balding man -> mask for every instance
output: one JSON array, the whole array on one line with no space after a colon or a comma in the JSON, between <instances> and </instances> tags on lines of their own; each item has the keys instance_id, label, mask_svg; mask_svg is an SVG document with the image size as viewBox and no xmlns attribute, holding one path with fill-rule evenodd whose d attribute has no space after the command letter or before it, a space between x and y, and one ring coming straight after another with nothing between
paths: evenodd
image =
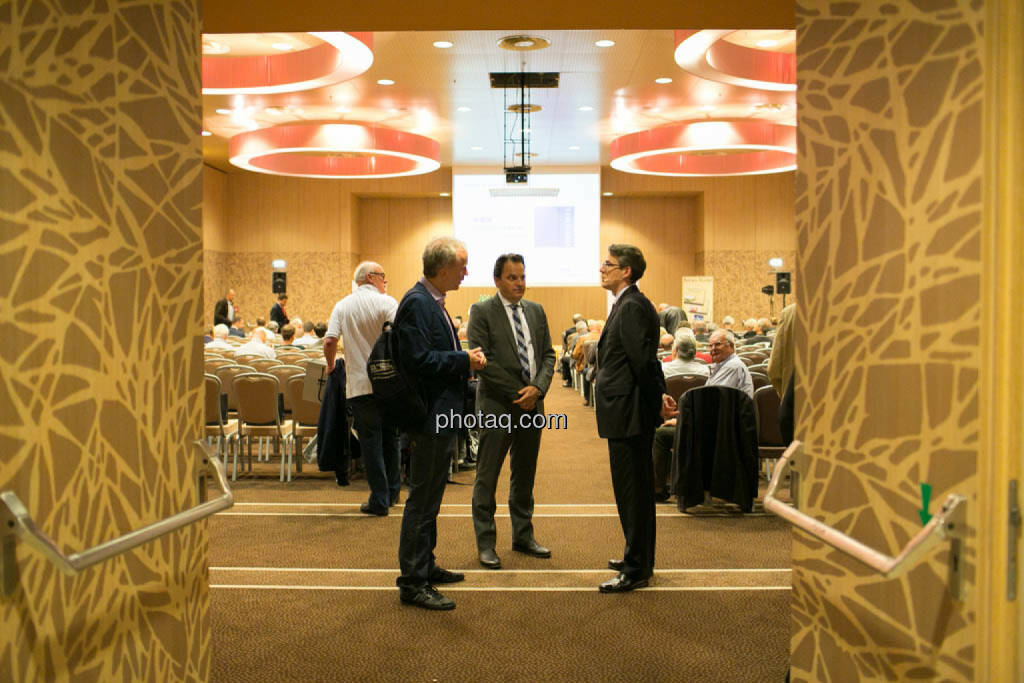
<instances>
[{"instance_id":1,"label":"balding man","mask_svg":"<svg viewBox=\"0 0 1024 683\"><path fill-rule=\"evenodd\" d=\"M233 324L238 317L239 312L234 306L235 291L229 288L225 296L215 304L214 315L214 325L223 324L229 327Z\"/></svg>"},{"instance_id":2,"label":"balding man","mask_svg":"<svg viewBox=\"0 0 1024 683\"><path fill-rule=\"evenodd\" d=\"M263 328L256 328L253 332L252 337L248 343L238 346L235 350L236 357L247 355L257 355L269 359L276 359L276 354L273 348L267 345L267 331Z\"/></svg>"},{"instance_id":3,"label":"balding man","mask_svg":"<svg viewBox=\"0 0 1024 683\"><path fill-rule=\"evenodd\" d=\"M735 353L735 341L732 333L722 328L712 333L709 340L709 347L712 363L709 369L710 376L705 386L716 385L732 387L744 391L752 400L754 391L751 375L746 365Z\"/></svg>"},{"instance_id":4,"label":"balding man","mask_svg":"<svg viewBox=\"0 0 1024 683\"><path fill-rule=\"evenodd\" d=\"M361 513L385 517L390 507L398 501L401 482L399 437L397 428L383 417L375 401L367 372L367 359L386 321L393 322L398 304L394 298L386 294L387 282L385 271L379 263L366 260L357 266L354 273L355 290L336 304L331 314L323 348L328 373L334 372L339 336L344 342L346 361L346 403L351 406L370 492L368 501L360 506Z\"/></svg>"}]
</instances>

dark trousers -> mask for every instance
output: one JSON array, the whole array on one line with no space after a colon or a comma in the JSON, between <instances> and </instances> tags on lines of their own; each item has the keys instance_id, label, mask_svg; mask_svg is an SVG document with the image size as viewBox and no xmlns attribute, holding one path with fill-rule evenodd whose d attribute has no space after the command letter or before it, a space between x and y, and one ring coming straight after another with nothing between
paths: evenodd
<instances>
[{"instance_id":1,"label":"dark trousers","mask_svg":"<svg viewBox=\"0 0 1024 683\"><path fill-rule=\"evenodd\" d=\"M456 447L456 434L452 432L439 434L410 433L409 489L402 520L399 544L399 562L401 574L396 582L399 587L416 587L428 584L430 575L435 566L434 550L437 539L436 521L447 480L449 467Z\"/></svg>"},{"instance_id":2,"label":"dark trousers","mask_svg":"<svg viewBox=\"0 0 1024 683\"><path fill-rule=\"evenodd\" d=\"M663 495L669 493L669 481L672 457L672 451L676 430L676 424L659 426L654 433L652 452L654 479L654 492Z\"/></svg>"},{"instance_id":3,"label":"dark trousers","mask_svg":"<svg viewBox=\"0 0 1024 683\"><path fill-rule=\"evenodd\" d=\"M632 579L642 579L653 575L656 533L655 518L654 477L651 453L653 432L644 435L619 439L613 438L608 439L612 483L620 521L625 537L625 547L623 555L624 566L623 573Z\"/></svg>"},{"instance_id":4,"label":"dark trousers","mask_svg":"<svg viewBox=\"0 0 1024 683\"><path fill-rule=\"evenodd\" d=\"M327 376L327 382L322 395L317 434L317 453L318 467L320 471L335 471L339 481L347 481L348 476L349 456L348 446L349 430L346 409L346 397L345 392L346 376L343 364L339 361L335 366L334 372Z\"/></svg>"},{"instance_id":5,"label":"dark trousers","mask_svg":"<svg viewBox=\"0 0 1024 683\"><path fill-rule=\"evenodd\" d=\"M478 550L494 549L496 541L496 529L494 518L496 507L495 493L498 480L506 455L510 454L510 486L508 502L513 532L513 543L527 544L534 539L532 520L534 505L533 492L541 429L514 429L510 432L503 429L481 429L477 458L477 465L472 502L472 512Z\"/></svg>"},{"instance_id":6,"label":"dark trousers","mask_svg":"<svg viewBox=\"0 0 1024 683\"><path fill-rule=\"evenodd\" d=\"M370 507L378 511L385 510L398 499L401 482L399 436L397 428L382 419L376 399L370 394L349 398L348 402L352 409L355 429L358 435L361 456L370 490L369 503Z\"/></svg>"}]
</instances>

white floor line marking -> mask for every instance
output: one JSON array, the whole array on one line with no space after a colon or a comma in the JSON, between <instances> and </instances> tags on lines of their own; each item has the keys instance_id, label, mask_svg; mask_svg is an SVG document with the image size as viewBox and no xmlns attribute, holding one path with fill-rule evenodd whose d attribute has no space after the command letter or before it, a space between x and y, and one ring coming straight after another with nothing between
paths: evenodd
<instances>
[{"instance_id":1,"label":"white floor line marking","mask_svg":"<svg viewBox=\"0 0 1024 683\"><path fill-rule=\"evenodd\" d=\"M271 590L338 591L386 591L391 592L399 590L396 586L312 586L290 585L230 584L210 584L211 589ZM468 586L455 587L447 585L442 587L442 593L461 592L579 592L598 593L596 586L576 587L475 587ZM636 592L661 591L668 592L681 592L692 591L701 592L724 591L792 591L792 586L682 586L678 587L668 586L654 586L636 590Z\"/></svg>"},{"instance_id":2,"label":"white floor line marking","mask_svg":"<svg viewBox=\"0 0 1024 683\"><path fill-rule=\"evenodd\" d=\"M381 569L365 568L326 568L304 567L218 567L210 566L210 571L267 572L309 573L355 573L362 574L383 573L392 574L398 571L398 567ZM501 569L497 570L483 569L457 569L452 571L469 574L485 574L497 576L503 574L551 574L610 573L615 570L604 568L602 569ZM684 568L666 569L658 568L655 574L746 573L788 573L793 571L789 568Z\"/></svg>"}]
</instances>

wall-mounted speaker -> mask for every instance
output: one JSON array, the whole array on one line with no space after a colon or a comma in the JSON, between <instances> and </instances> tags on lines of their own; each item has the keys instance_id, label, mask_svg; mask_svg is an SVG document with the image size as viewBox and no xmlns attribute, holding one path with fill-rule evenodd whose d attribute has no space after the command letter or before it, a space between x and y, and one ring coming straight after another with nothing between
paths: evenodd
<instances>
[{"instance_id":1,"label":"wall-mounted speaker","mask_svg":"<svg viewBox=\"0 0 1024 683\"><path fill-rule=\"evenodd\" d=\"M791 272L776 272L776 292L779 294L791 294Z\"/></svg>"},{"instance_id":2,"label":"wall-mounted speaker","mask_svg":"<svg viewBox=\"0 0 1024 683\"><path fill-rule=\"evenodd\" d=\"M272 272L272 292L275 294L281 294L286 293L286 272Z\"/></svg>"}]
</instances>

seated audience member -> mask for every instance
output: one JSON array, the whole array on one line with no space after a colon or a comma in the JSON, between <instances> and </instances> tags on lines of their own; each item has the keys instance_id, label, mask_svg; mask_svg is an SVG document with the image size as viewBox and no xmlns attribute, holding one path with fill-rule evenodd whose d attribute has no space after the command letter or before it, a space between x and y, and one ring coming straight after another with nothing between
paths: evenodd
<instances>
[{"instance_id":1,"label":"seated audience member","mask_svg":"<svg viewBox=\"0 0 1024 683\"><path fill-rule=\"evenodd\" d=\"M304 334L293 342L297 346L306 347L316 342L318 338L316 336L314 332L314 323L311 321L307 321L303 323L302 327Z\"/></svg>"},{"instance_id":2,"label":"seated audience member","mask_svg":"<svg viewBox=\"0 0 1024 683\"><path fill-rule=\"evenodd\" d=\"M587 330L586 321L580 320L575 323L574 331L566 336L563 345L563 352L560 361L561 374L562 374L564 387L573 387L571 372L572 364L572 353L580 336L586 334Z\"/></svg>"},{"instance_id":3,"label":"seated audience member","mask_svg":"<svg viewBox=\"0 0 1024 683\"><path fill-rule=\"evenodd\" d=\"M727 315L722 319L721 328L728 331L733 332L733 328L735 321L733 317Z\"/></svg>"},{"instance_id":4,"label":"seated audience member","mask_svg":"<svg viewBox=\"0 0 1024 683\"><path fill-rule=\"evenodd\" d=\"M705 377L709 376L709 367L705 364L695 360L696 350L696 344L692 336L680 329L674 338L673 351L673 359L663 365L663 373L666 378L676 375L689 374L701 375Z\"/></svg>"},{"instance_id":5,"label":"seated audience member","mask_svg":"<svg viewBox=\"0 0 1024 683\"><path fill-rule=\"evenodd\" d=\"M711 334L709 347L712 363L709 369L709 378L705 386L718 385L727 386L742 390L752 399L754 391L752 379L749 371L743 362L735 353L735 342L732 334L725 330L718 330Z\"/></svg>"},{"instance_id":6,"label":"seated audience member","mask_svg":"<svg viewBox=\"0 0 1024 683\"><path fill-rule=\"evenodd\" d=\"M755 331L755 327L757 323L756 319L751 318L744 320L744 332L742 336L743 339L748 339L752 337L756 336L757 332Z\"/></svg>"},{"instance_id":7,"label":"seated audience member","mask_svg":"<svg viewBox=\"0 0 1024 683\"><path fill-rule=\"evenodd\" d=\"M278 333L280 327L276 321L270 320L264 328L266 331L266 343L272 346L278 344L280 340Z\"/></svg>"},{"instance_id":8,"label":"seated audience member","mask_svg":"<svg viewBox=\"0 0 1024 683\"><path fill-rule=\"evenodd\" d=\"M588 321L588 332L577 337L576 344L572 352L572 356L574 361L577 372L583 372L585 357L584 359L585 343L588 341L597 341L603 328L603 321L592 319Z\"/></svg>"},{"instance_id":9,"label":"seated audience member","mask_svg":"<svg viewBox=\"0 0 1024 683\"><path fill-rule=\"evenodd\" d=\"M246 355L256 355L271 359L276 359L276 354L273 348L266 344L267 332L265 328L256 328L253 332L252 337L248 343L238 346L235 350L236 357Z\"/></svg>"},{"instance_id":10,"label":"seated audience member","mask_svg":"<svg viewBox=\"0 0 1024 683\"><path fill-rule=\"evenodd\" d=\"M281 328L280 333L282 344L277 347L279 349L284 349L288 348L293 349L298 349L302 348L294 344L295 334L295 327L290 323Z\"/></svg>"},{"instance_id":11,"label":"seated audience member","mask_svg":"<svg viewBox=\"0 0 1024 683\"><path fill-rule=\"evenodd\" d=\"M236 319L232 324L228 331L228 335L233 337L244 338L245 336L244 325L244 321L240 319Z\"/></svg>"},{"instance_id":12,"label":"seated audience member","mask_svg":"<svg viewBox=\"0 0 1024 683\"><path fill-rule=\"evenodd\" d=\"M213 327L213 340L206 344L204 348L211 349L218 349L231 350L234 348L231 344L227 342L227 337L229 333L229 327L222 323Z\"/></svg>"},{"instance_id":13,"label":"seated audience member","mask_svg":"<svg viewBox=\"0 0 1024 683\"><path fill-rule=\"evenodd\" d=\"M661 335L659 342L659 349L657 353L658 358L666 362L666 359L671 359L674 339L673 335L666 332Z\"/></svg>"},{"instance_id":14,"label":"seated audience member","mask_svg":"<svg viewBox=\"0 0 1024 683\"><path fill-rule=\"evenodd\" d=\"M307 348L319 348L323 346L325 336L328 328L326 322L317 322L314 327L314 332L317 338L313 343L307 346Z\"/></svg>"},{"instance_id":15,"label":"seated audience member","mask_svg":"<svg viewBox=\"0 0 1024 683\"><path fill-rule=\"evenodd\" d=\"M203 340L204 345L210 343L213 339L212 333L212 329L208 329L204 331Z\"/></svg>"},{"instance_id":16,"label":"seated audience member","mask_svg":"<svg viewBox=\"0 0 1024 683\"><path fill-rule=\"evenodd\" d=\"M666 303L662 303L657 306L659 321L660 323L670 335L674 335L680 324L688 320L685 311L678 306L672 306Z\"/></svg>"},{"instance_id":17,"label":"seated audience member","mask_svg":"<svg viewBox=\"0 0 1024 683\"><path fill-rule=\"evenodd\" d=\"M707 322L702 321L695 321L692 328L695 335L695 340L700 343L708 343L709 333Z\"/></svg>"},{"instance_id":18,"label":"seated audience member","mask_svg":"<svg viewBox=\"0 0 1024 683\"><path fill-rule=\"evenodd\" d=\"M573 322L572 326L566 329L562 334L562 341L563 351L568 347L568 338L572 335L577 333L578 325L582 321L585 328L586 322L583 316L576 312L572 317Z\"/></svg>"},{"instance_id":19,"label":"seated audience member","mask_svg":"<svg viewBox=\"0 0 1024 683\"><path fill-rule=\"evenodd\" d=\"M756 321L754 330L755 334L749 337L745 337L744 342L745 345L749 345L764 342L769 342L773 339L767 335L770 328L770 322L768 318L761 318Z\"/></svg>"}]
</instances>

